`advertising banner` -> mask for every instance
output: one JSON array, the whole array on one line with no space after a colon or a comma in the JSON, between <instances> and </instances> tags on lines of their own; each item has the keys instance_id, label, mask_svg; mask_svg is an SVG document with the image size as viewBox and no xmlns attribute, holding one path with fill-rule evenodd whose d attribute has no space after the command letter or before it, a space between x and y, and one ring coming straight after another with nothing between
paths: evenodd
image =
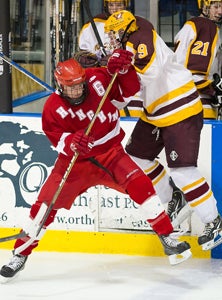
<instances>
[{"instance_id":1,"label":"advertising banner","mask_svg":"<svg viewBox=\"0 0 222 300\"><path fill-rule=\"evenodd\" d=\"M28 221L29 209L32 204L36 201L39 190L46 179L52 168L57 157L57 153L43 133L41 127L41 115L0 115L0 122L0 200L0 227L13 228L21 227ZM122 231L120 230L145 231L150 230L149 224L140 217L138 210L138 205L131 200L127 194L123 194L104 186L96 186L91 188L76 198L70 210L60 209L55 218L54 222L50 225L49 229L84 231ZM205 125L202 135L201 149L199 159L200 170L209 181L211 180L211 125ZM126 134L123 144L127 141L135 125L136 119L129 119L125 118L120 122ZM189 226L193 224L191 229L194 234L198 233L201 225L194 215L189 221ZM165 164L164 153L161 153L160 158L161 162Z\"/></svg>"}]
</instances>

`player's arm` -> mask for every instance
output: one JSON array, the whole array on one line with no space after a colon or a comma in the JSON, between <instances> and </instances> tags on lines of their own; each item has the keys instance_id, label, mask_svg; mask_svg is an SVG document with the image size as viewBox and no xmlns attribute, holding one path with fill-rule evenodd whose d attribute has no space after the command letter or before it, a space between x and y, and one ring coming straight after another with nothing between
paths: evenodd
<instances>
[{"instance_id":1,"label":"player's arm","mask_svg":"<svg viewBox=\"0 0 222 300\"><path fill-rule=\"evenodd\" d=\"M64 155L73 156L75 151L76 152L80 153L78 154L83 156L87 154L91 151L94 141L93 137L89 135L86 135L84 129L79 130L75 129L74 123L73 125L73 132L68 132L67 129L66 121L61 117L64 112L62 106L58 107L54 107L53 104L54 101L50 101L45 104L43 111L42 118L42 127L44 132L49 140L59 153L63 153ZM50 97L54 97L53 93Z\"/></svg>"},{"instance_id":2,"label":"player's arm","mask_svg":"<svg viewBox=\"0 0 222 300\"><path fill-rule=\"evenodd\" d=\"M175 45L174 51L175 51L177 62L182 64L186 66L188 62L189 58L189 51L191 47L196 34L194 25L193 24L193 23L188 21L178 33L175 37L174 41Z\"/></svg>"},{"instance_id":3,"label":"player's arm","mask_svg":"<svg viewBox=\"0 0 222 300\"><path fill-rule=\"evenodd\" d=\"M133 54L129 51L121 49L116 49L111 56L108 61L107 67L108 73L112 75L118 72L117 81L120 93L123 98L127 98L134 95L139 91L140 91L140 82L136 72L132 64L133 60Z\"/></svg>"},{"instance_id":4,"label":"player's arm","mask_svg":"<svg viewBox=\"0 0 222 300\"><path fill-rule=\"evenodd\" d=\"M79 49L84 50L90 51L90 52L94 53L94 49L96 44L96 41L93 40L92 29L92 27L90 23L86 23L82 28L80 32L78 41L79 47Z\"/></svg>"}]
</instances>

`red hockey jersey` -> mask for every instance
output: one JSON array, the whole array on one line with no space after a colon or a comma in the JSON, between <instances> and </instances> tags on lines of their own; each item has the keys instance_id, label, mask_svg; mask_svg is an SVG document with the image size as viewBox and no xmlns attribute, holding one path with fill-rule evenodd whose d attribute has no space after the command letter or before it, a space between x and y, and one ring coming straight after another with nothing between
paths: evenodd
<instances>
[{"instance_id":1,"label":"red hockey jersey","mask_svg":"<svg viewBox=\"0 0 222 300\"><path fill-rule=\"evenodd\" d=\"M95 113L100 102L111 80L111 77L105 68L88 68L86 71L86 78L88 93L83 103L76 106L71 104L60 95L59 91L57 91L50 96L44 106L42 116L42 126L43 130L51 142L58 152L68 156L70 149L70 143L72 139L72 134L81 129L86 129ZM126 75L118 75L106 100L99 113L90 133L95 139L94 147L88 156L93 156L104 153L110 148L120 143L124 137L125 133L120 126L120 118L119 111L117 107L117 103L124 104L128 102L127 98L137 93L140 89L140 84L136 72L132 66Z\"/></svg>"}]
</instances>

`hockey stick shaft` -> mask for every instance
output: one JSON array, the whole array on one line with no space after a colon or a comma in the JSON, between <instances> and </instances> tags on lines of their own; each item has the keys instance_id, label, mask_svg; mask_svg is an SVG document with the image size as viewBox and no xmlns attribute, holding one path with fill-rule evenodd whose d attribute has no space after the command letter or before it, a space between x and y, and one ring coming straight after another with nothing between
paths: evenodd
<instances>
[{"instance_id":1,"label":"hockey stick shaft","mask_svg":"<svg viewBox=\"0 0 222 300\"><path fill-rule=\"evenodd\" d=\"M56 192L55 193L53 198L42 220L38 230L36 236L38 236L41 230L51 211L52 210L55 203L70 173L78 157L79 153L77 152L75 152L74 156L73 156L67 169L62 179ZM90 135L89 134L94 124L97 117L100 112L103 105L109 93L118 74L118 72L116 72L113 76L101 100L93 117L85 132L86 135Z\"/></svg>"},{"instance_id":2,"label":"hockey stick shaft","mask_svg":"<svg viewBox=\"0 0 222 300\"><path fill-rule=\"evenodd\" d=\"M43 218L40 225L36 236L38 236L41 230L51 211L68 177L78 157L79 153L77 151L72 158L68 167L63 177L55 194ZM97 117L100 112L103 105L109 93L118 74L118 72L116 72L113 76L106 90L92 119L90 123L85 132L86 135L90 135L89 134L94 124Z\"/></svg>"},{"instance_id":3,"label":"hockey stick shaft","mask_svg":"<svg viewBox=\"0 0 222 300\"><path fill-rule=\"evenodd\" d=\"M5 237L1 238L0 237L0 242L5 242L20 238L26 237L27 235L25 231L24 231L20 232L20 233Z\"/></svg>"},{"instance_id":4,"label":"hockey stick shaft","mask_svg":"<svg viewBox=\"0 0 222 300\"><path fill-rule=\"evenodd\" d=\"M99 45L101 51L104 56L107 56L107 54L104 46L100 36L97 28L92 15L90 9L89 4L89 0L82 0L82 2L88 17L93 29L95 35ZM127 117L130 117L130 113L127 107L127 106L123 109Z\"/></svg>"},{"instance_id":5,"label":"hockey stick shaft","mask_svg":"<svg viewBox=\"0 0 222 300\"><path fill-rule=\"evenodd\" d=\"M73 41L73 49L74 53L77 51L78 47L78 39L79 31L80 15L80 1L82 0L77 0L75 1L74 10L74 25L73 36L74 34ZM73 56L73 53L72 54Z\"/></svg>"},{"instance_id":6,"label":"hockey stick shaft","mask_svg":"<svg viewBox=\"0 0 222 300\"><path fill-rule=\"evenodd\" d=\"M24 74L31 79L47 90L52 91L53 93L54 89L53 88L43 81L37 77L33 74L28 71L24 68L20 66L20 65L16 63L8 57L1 52L0 53L0 58L1 58L7 63L12 66L19 71Z\"/></svg>"},{"instance_id":7,"label":"hockey stick shaft","mask_svg":"<svg viewBox=\"0 0 222 300\"><path fill-rule=\"evenodd\" d=\"M55 56L55 60L56 66L59 61L59 56L60 52L59 45L60 45L59 36L60 27L59 20L59 0L55 0L55 25L56 39L56 43Z\"/></svg>"},{"instance_id":8,"label":"hockey stick shaft","mask_svg":"<svg viewBox=\"0 0 222 300\"><path fill-rule=\"evenodd\" d=\"M96 111L88 127L87 128L86 132L85 132L87 136L89 134L99 113L100 112L103 105L111 89L116 78L118 74L118 72L116 72L112 77L112 78L104 94Z\"/></svg>"},{"instance_id":9,"label":"hockey stick shaft","mask_svg":"<svg viewBox=\"0 0 222 300\"><path fill-rule=\"evenodd\" d=\"M41 231L44 225L44 224L53 208L56 201L68 177L78 157L78 152L76 152L72 158L66 171L54 195L52 200L45 213L41 221L37 230L35 238L36 237L37 237ZM94 124L97 117L100 112L103 105L109 93L118 74L118 72L116 72L113 76L102 98L94 115L90 123L85 132L86 135L90 135L89 134ZM11 236L5 237L0 238L0 242L3 242L28 236L28 235L29 234L24 231L22 231L19 233Z\"/></svg>"},{"instance_id":10,"label":"hockey stick shaft","mask_svg":"<svg viewBox=\"0 0 222 300\"><path fill-rule=\"evenodd\" d=\"M83 1L83 5L87 14L88 17L91 24L97 40L103 55L106 56L107 54L106 52L102 41L97 28L94 21L93 17L91 13L89 5L89 1L87 0L81 0Z\"/></svg>"}]
</instances>

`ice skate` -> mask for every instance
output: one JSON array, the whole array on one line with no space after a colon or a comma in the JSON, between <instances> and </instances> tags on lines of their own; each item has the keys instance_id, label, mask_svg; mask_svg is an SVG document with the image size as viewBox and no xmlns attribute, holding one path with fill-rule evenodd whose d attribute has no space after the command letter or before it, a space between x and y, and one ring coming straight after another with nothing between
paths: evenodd
<instances>
[{"instance_id":1,"label":"ice skate","mask_svg":"<svg viewBox=\"0 0 222 300\"><path fill-rule=\"evenodd\" d=\"M11 260L7 265L3 265L0 271L0 280L2 283L6 282L10 280L20 271L24 269L26 261L28 257L29 256L17 255L14 255Z\"/></svg>"},{"instance_id":2,"label":"ice skate","mask_svg":"<svg viewBox=\"0 0 222 300\"><path fill-rule=\"evenodd\" d=\"M171 177L170 178L169 182L173 189L173 192L171 201L169 201L167 211L167 213L171 220L172 221L175 219L184 206L186 206L187 202L186 204L185 198L183 193L174 183Z\"/></svg>"},{"instance_id":3,"label":"ice skate","mask_svg":"<svg viewBox=\"0 0 222 300\"><path fill-rule=\"evenodd\" d=\"M174 183L171 177L170 178L170 184L173 188L172 200L168 203L167 212L167 213L171 220L173 227L176 228L192 214L192 211L186 201L183 193Z\"/></svg>"},{"instance_id":4,"label":"ice skate","mask_svg":"<svg viewBox=\"0 0 222 300\"><path fill-rule=\"evenodd\" d=\"M162 244L164 248L164 252L169 258L170 263L171 265L175 265L180 263L188 259L192 254L190 249L190 245L186 242L181 242L179 241L171 235L160 235L159 237Z\"/></svg>"},{"instance_id":5,"label":"ice skate","mask_svg":"<svg viewBox=\"0 0 222 300\"><path fill-rule=\"evenodd\" d=\"M201 247L202 245L202 250L209 250L214 248L220 244L222 243L222 220L220 215L218 215L218 216L213 222L209 223L206 224L205 227L203 234L198 238L198 243Z\"/></svg>"}]
</instances>

